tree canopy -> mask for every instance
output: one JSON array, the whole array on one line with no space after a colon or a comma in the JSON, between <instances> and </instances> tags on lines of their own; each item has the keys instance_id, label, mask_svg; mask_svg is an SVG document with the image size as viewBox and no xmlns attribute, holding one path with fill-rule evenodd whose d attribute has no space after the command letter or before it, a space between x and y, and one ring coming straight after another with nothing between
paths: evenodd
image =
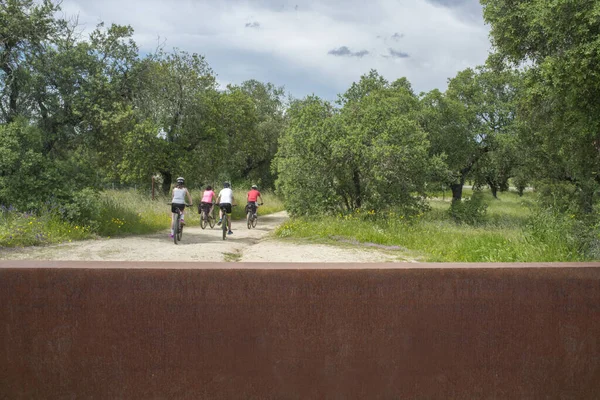
<instances>
[{"instance_id":1,"label":"tree canopy","mask_svg":"<svg viewBox=\"0 0 600 400\"><path fill-rule=\"evenodd\" d=\"M544 1L540 0L525 1L505 0L496 1L482 0L485 20L491 25L492 42L498 54L507 64L525 69L523 92L518 110L522 125L522 142L529 158L534 159L530 171L536 178L557 182L569 182L577 187L581 209L588 213L592 211L600 186L600 104L598 100L600 93L600 3L592 0L573 1L565 0Z\"/></svg>"}]
</instances>

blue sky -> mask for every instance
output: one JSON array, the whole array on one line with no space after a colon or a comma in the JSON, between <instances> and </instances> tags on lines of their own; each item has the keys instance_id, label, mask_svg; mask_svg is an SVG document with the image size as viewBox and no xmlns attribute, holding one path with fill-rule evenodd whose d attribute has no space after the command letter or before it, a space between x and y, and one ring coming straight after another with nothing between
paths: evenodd
<instances>
[{"instance_id":1,"label":"blue sky","mask_svg":"<svg viewBox=\"0 0 600 400\"><path fill-rule=\"evenodd\" d=\"M371 69L375 69L389 81L406 76L417 92L446 88L448 79L463 69L482 64L490 51L489 30L482 20L482 9L477 0L350 0L344 1L322 0L295 1L281 0L165 0L63 0L61 7L65 17L77 17L84 29L90 31L100 22L132 25L135 31L134 38L142 53L152 52L161 41L167 51L175 47L188 52L202 54L216 74L220 85L254 79L285 87L286 91L298 98L313 94L331 101Z\"/></svg>"}]
</instances>

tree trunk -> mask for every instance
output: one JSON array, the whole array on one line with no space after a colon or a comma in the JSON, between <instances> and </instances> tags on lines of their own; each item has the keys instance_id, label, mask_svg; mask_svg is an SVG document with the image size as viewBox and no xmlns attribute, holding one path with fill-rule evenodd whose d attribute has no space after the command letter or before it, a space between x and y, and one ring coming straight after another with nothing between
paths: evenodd
<instances>
[{"instance_id":1,"label":"tree trunk","mask_svg":"<svg viewBox=\"0 0 600 400\"><path fill-rule=\"evenodd\" d=\"M455 183L450 185L450 187L452 191L452 202L460 202L462 198L462 193L464 181L463 183L462 179L460 183Z\"/></svg>"},{"instance_id":2,"label":"tree trunk","mask_svg":"<svg viewBox=\"0 0 600 400\"><path fill-rule=\"evenodd\" d=\"M354 169L353 178L353 180L356 198L355 196L355 204L356 208L360 208L362 203L361 195L360 178L359 172L358 169Z\"/></svg>"},{"instance_id":3,"label":"tree trunk","mask_svg":"<svg viewBox=\"0 0 600 400\"><path fill-rule=\"evenodd\" d=\"M490 189L494 198L497 199L498 185L495 184L492 180L488 180L487 182Z\"/></svg>"},{"instance_id":4,"label":"tree trunk","mask_svg":"<svg viewBox=\"0 0 600 400\"><path fill-rule=\"evenodd\" d=\"M12 123L18 114L17 110L18 106L17 103L19 95L19 83L14 75L14 70L8 65L8 61L0 68L5 72L6 76L5 83L8 89L9 95L9 107L7 111L7 115L5 117L7 123ZM9 53L11 49L7 49L7 53Z\"/></svg>"},{"instance_id":5,"label":"tree trunk","mask_svg":"<svg viewBox=\"0 0 600 400\"><path fill-rule=\"evenodd\" d=\"M162 187L163 194L164 193L168 195L169 193L172 181L172 176L170 172L166 171L162 171L160 172L163 178Z\"/></svg>"},{"instance_id":6,"label":"tree trunk","mask_svg":"<svg viewBox=\"0 0 600 400\"><path fill-rule=\"evenodd\" d=\"M491 185L490 187L492 194L495 199L497 199L497 193L498 189L495 185Z\"/></svg>"}]
</instances>

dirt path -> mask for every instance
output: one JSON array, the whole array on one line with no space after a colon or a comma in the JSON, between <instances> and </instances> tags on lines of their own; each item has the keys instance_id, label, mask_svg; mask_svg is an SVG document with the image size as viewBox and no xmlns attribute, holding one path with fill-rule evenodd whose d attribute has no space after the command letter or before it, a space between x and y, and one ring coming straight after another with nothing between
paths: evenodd
<instances>
[{"instance_id":1,"label":"dirt path","mask_svg":"<svg viewBox=\"0 0 600 400\"><path fill-rule=\"evenodd\" d=\"M118 238L90 240L43 247L31 247L23 249L0 250L0 259L43 260L81 260L116 261L214 261L275 262L371 262L406 261L399 252L365 247L343 242L339 246L293 242L275 239L272 234L273 230L287 218L285 211L274 214L260 217L256 229L247 230L244 221L234 221L233 226L234 234L222 241L220 228L202 230L199 226L185 228L182 240L177 246L169 237L167 228L164 232L155 234Z\"/></svg>"}]
</instances>

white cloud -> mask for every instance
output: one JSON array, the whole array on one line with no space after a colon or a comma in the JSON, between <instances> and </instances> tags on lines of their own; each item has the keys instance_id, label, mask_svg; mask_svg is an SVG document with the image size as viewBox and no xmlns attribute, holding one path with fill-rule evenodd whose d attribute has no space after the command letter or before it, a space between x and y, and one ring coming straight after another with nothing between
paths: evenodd
<instances>
[{"instance_id":1,"label":"white cloud","mask_svg":"<svg viewBox=\"0 0 600 400\"><path fill-rule=\"evenodd\" d=\"M134 28L136 41L142 52L151 52L156 48L158 36L166 41L166 49L177 47L182 50L204 54L221 81L236 83L253 78L287 86L298 97L313 93L331 98L333 93L342 93L363 74L374 68L389 80L406 76L418 92L437 88L444 90L448 79L462 69L484 63L489 48L488 31L481 18L473 18L477 0L462 0L455 9L425 0L352 0L348 1L312 0L305 3L267 0L257 1L223 0L217 2L208 0L185 1L107 0L100 2L89 0L63 0L62 7L67 15L79 14L79 20L91 30L98 22L128 24ZM354 54L362 52L363 57L341 57L328 53L345 47Z\"/></svg>"}]
</instances>

